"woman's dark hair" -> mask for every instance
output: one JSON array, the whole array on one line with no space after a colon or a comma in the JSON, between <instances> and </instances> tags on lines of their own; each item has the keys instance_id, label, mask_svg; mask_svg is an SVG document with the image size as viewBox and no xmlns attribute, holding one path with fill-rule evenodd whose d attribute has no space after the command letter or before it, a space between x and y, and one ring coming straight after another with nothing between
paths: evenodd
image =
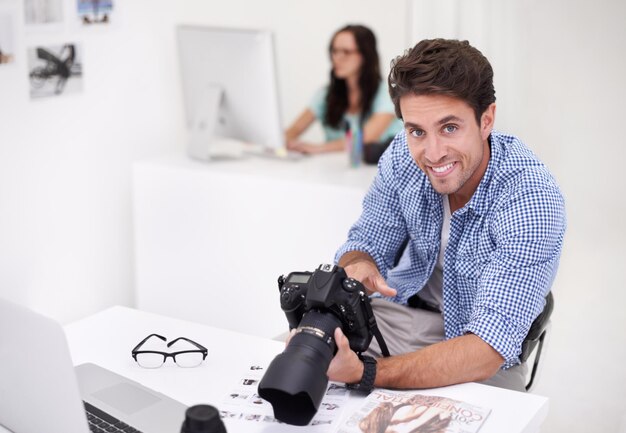
<instances>
[{"instance_id":1,"label":"woman's dark hair","mask_svg":"<svg viewBox=\"0 0 626 433\"><path fill-rule=\"evenodd\" d=\"M458 98L466 102L473 110L479 126L482 113L496 100L493 82L493 71L489 62L480 51L470 45L468 41L434 39L432 40L423 40L393 61L388 80L390 96L394 104L396 113L401 119L400 98L407 94L423 95L428 94L439 94Z\"/></svg>"},{"instance_id":2,"label":"woman's dark hair","mask_svg":"<svg viewBox=\"0 0 626 433\"><path fill-rule=\"evenodd\" d=\"M332 53L333 42L338 34L344 32L349 32L353 34L359 51L363 59L359 80L359 85L361 92L361 108L362 118L369 114L379 85L381 81L379 58L376 46L376 37L370 29L361 25L348 25L338 30L333 36L329 46L329 53ZM331 67L330 81L326 98L326 111L324 121L327 125L337 128L341 126L343 116L348 108L348 92L345 80L336 77Z\"/></svg>"}]
</instances>

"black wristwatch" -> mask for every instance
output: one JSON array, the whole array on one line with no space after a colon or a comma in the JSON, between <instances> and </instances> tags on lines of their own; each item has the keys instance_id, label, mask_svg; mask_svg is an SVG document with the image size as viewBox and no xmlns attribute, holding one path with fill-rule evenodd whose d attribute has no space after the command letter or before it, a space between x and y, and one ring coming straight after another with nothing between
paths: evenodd
<instances>
[{"instance_id":1,"label":"black wristwatch","mask_svg":"<svg viewBox=\"0 0 626 433\"><path fill-rule=\"evenodd\" d=\"M359 383L347 385L350 389L359 391L368 394L372 391L374 387L374 383L376 375L376 370L377 362L373 357L364 355L359 355L359 359L363 362L364 368L363 375Z\"/></svg>"}]
</instances>

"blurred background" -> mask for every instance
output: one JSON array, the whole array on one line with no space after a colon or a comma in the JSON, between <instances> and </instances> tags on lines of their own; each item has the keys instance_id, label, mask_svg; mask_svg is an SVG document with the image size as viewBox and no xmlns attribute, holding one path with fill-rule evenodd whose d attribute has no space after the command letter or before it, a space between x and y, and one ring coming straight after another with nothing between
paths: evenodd
<instances>
[{"instance_id":1,"label":"blurred background","mask_svg":"<svg viewBox=\"0 0 626 433\"><path fill-rule=\"evenodd\" d=\"M384 74L391 60L423 37L466 37L493 62L498 102L496 128L520 136L550 167L565 193L569 224L559 274L553 287L556 303L549 340L535 393L550 397L550 411L542 432L626 432L626 374L621 360L626 359L626 280L623 267L626 262L626 240L623 166L626 159L626 139L619 127L626 115L626 2L615 0L584 1L580 0L429 0L321 0L305 3L286 0L181 0L137 0L115 3L116 22L105 28L81 28L70 23L71 2L65 1L65 23L53 29L25 30L23 0L0 0L0 12L15 17L12 21L0 20L2 36L12 26L13 62L0 65L0 296L28 305L65 323L114 305L134 306L135 299L131 181L132 163L161 154L185 151L186 135L175 33L176 24L197 24L273 30L275 37L280 95L284 126L290 123L327 79L329 68L327 49L332 32L348 23L363 23L376 31ZM57 46L73 42L81 47L82 91L53 98L30 100L27 49L42 44Z\"/></svg>"}]
</instances>

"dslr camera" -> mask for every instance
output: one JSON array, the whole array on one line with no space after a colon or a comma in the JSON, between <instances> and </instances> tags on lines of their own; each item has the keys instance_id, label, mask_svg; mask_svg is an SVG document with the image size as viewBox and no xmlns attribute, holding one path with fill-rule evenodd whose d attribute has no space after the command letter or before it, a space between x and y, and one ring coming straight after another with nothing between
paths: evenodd
<instances>
[{"instance_id":1,"label":"dslr camera","mask_svg":"<svg viewBox=\"0 0 626 433\"><path fill-rule=\"evenodd\" d=\"M290 329L297 329L285 350L272 361L258 387L259 395L272 404L276 419L292 425L305 425L309 423L318 409L328 384L327 370L337 348L334 336L335 329L339 327L348 338L351 349L358 353L367 350L374 334L380 340L370 301L362 284L353 278L349 278L343 268L329 264L322 264L313 272L292 272L286 277L280 276L278 280L281 307L287 318Z\"/></svg>"}]
</instances>

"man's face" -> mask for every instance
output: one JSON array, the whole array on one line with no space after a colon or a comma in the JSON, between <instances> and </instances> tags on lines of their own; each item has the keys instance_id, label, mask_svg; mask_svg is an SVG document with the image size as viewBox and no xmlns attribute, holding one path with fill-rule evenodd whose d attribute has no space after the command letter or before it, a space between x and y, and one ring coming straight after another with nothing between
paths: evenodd
<instances>
[{"instance_id":1,"label":"man's face","mask_svg":"<svg viewBox=\"0 0 626 433\"><path fill-rule=\"evenodd\" d=\"M426 173L434 189L441 194L455 194L465 205L476 189L487 167L490 155L488 141L488 137L491 132L495 115L495 104L491 104L481 117L481 125L477 124L473 109L465 102L456 98L440 95L420 95L408 94L400 98L400 107L405 127L410 153L420 169Z\"/></svg>"}]
</instances>

